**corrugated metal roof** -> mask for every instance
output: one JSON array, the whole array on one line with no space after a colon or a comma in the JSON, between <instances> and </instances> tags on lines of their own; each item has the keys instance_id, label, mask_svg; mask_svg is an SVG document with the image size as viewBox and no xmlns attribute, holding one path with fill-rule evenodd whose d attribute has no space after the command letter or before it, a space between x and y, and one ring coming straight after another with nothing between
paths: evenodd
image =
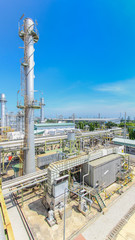
<instances>
[{"instance_id":1,"label":"corrugated metal roof","mask_svg":"<svg viewBox=\"0 0 135 240\"><path fill-rule=\"evenodd\" d=\"M89 163L91 166L96 167L100 165L102 165L106 163L114 160L120 158L120 155L118 154L111 154L109 155L108 155L104 157L98 159L90 162Z\"/></svg>"},{"instance_id":2,"label":"corrugated metal roof","mask_svg":"<svg viewBox=\"0 0 135 240\"><path fill-rule=\"evenodd\" d=\"M131 146L135 147L135 140L128 139L122 138L114 138L112 141L116 144L122 145Z\"/></svg>"}]
</instances>

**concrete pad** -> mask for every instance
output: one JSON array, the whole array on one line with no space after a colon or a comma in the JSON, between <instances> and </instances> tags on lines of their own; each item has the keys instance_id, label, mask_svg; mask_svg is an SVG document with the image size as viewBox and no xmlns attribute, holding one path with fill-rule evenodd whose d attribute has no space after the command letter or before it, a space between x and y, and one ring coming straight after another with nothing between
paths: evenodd
<instances>
[{"instance_id":1,"label":"concrete pad","mask_svg":"<svg viewBox=\"0 0 135 240\"><path fill-rule=\"evenodd\" d=\"M132 187L128 189L125 193L118 198L115 202L108 210L105 214L100 216L95 222L88 227L87 228L87 229L82 232L82 236L87 240L91 239L92 240L104 240L106 237L110 232L117 224L121 219L129 210L135 203L135 186L133 185Z\"/></svg>"},{"instance_id":2,"label":"concrete pad","mask_svg":"<svg viewBox=\"0 0 135 240\"><path fill-rule=\"evenodd\" d=\"M13 231L15 239L23 240L26 239L24 240L29 240L29 238L27 234L27 232L24 226L18 211L16 206L12 198L13 197L9 197L5 199L5 201L8 212L9 217Z\"/></svg>"}]
</instances>

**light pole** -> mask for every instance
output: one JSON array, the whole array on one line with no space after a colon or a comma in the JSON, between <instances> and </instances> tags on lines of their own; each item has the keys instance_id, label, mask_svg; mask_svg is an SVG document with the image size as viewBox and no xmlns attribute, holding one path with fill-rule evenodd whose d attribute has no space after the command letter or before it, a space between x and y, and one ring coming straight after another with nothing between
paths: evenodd
<instances>
[{"instance_id":1,"label":"light pole","mask_svg":"<svg viewBox=\"0 0 135 240\"><path fill-rule=\"evenodd\" d=\"M65 206L66 200L65 199L67 190L68 191L70 191L66 188L65 187L64 194L64 221L63 234L63 240L65 240Z\"/></svg>"},{"instance_id":2,"label":"light pole","mask_svg":"<svg viewBox=\"0 0 135 240\"><path fill-rule=\"evenodd\" d=\"M66 220L65 211L65 207L66 199L65 201L66 193L66 192L70 192L76 194L77 196L82 198L91 204L92 202L92 201L84 196L83 196L80 194L73 191L69 189L65 188L64 193L64 220L63 233L63 240L65 240L65 229L66 225L65 218Z\"/></svg>"}]
</instances>

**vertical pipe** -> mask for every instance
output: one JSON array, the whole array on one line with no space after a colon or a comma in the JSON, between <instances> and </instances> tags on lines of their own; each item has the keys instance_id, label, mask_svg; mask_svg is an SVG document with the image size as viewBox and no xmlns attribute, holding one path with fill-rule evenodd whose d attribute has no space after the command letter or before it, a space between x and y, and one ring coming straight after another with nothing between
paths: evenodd
<instances>
[{"instance_id":1,"label":"vertical pipe","mask_svg":"<svg viewBox=\"0 0 135 240\"><path fill-rule=\"evenodd\" d=\"M0 100L1 104L1 128L2 126L1 131L3 135L3 131L5 126L5 107L6 101L5 94L1 94Z\"/></svg>"},{"instance_id":2,"label":"vertical pipe","mask_svg":"<svg viewBox=\"0 0 135 240\"><path fill-rule=\"evenodd\" d=\"M22 118L21 124L21 128L23 132L24 130L24 113L22 111L22 117L21 120Z\"/></svg>"},{"instance_id":3,"label":"vertical pipe","mask_svg":"<svg viewBox=\"0 0 135 240\"><path fill-rule=\"evenodd\" d=\"M22 113L20 111L19 120L19 131L22 131Z\"/></svg>"},{"instance_id":4,"label":"vertical pipe","mask_svg":"<svg viewBox=\"0 0 135 240\"><path fill-rule=\"evenodd\" d=\"M40 110L40 121L43 122L44 122L44 106L45 106L44 102L44 98L42 97L40 100L41 109Z\"/></svg>"},{"instance_id":5,"label":"vertical pipe","mask_svg":"<svg viewBox=\"0 0 135 240\"><path fill-rule=\"evenodd\" d=\"M9 126L9 116L7 112L6 115L6 126Z\"/></svg>"},{"instance_id":6,"label":"vertical pipe","mask_svg":"<svg viewBox=\"0 0 135 240\"><path fill-rule=\"evenodd\" d=\"M4 152L3 150L2 157L2 171L4 174Z\"/></svg>"},{"instance_id":7,"label":"vertical pipe","mask_svg":"<svg viewBox=\"0 0 135 240\"><path fill-rule=\"evenodd\" d=\"M125 117L124 130L124 153L126 153L126 143L125 145L126 137L126 111L125 113Z\"/></svg>"}]
</instances>

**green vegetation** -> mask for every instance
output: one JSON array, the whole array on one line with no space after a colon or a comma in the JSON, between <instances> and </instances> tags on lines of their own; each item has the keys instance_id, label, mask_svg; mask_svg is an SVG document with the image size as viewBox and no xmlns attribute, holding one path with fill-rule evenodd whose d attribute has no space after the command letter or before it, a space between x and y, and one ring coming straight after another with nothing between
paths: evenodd
<instances>
[{"instance_id":1,"label":"green vegetation","mask_svg":"<svg viewBox=\"0 0 135 240\"><path fill-rule=\"evenodd\" d=\"M56 123L56 120L51 119L47 119L46 123Z\"/></svg>"},{"instance_id":2,"label":"green vegetation","mask_svg":"<svg viewBox=\"0 0 135 240\"><path fill-rule=\"evenodd\" d=\"M117 127L119 125L113 122L110 121L108 122L104 125L108 128Z\"/></svg>"},{"instance_id":3,"label":"green vegetation","mask_svg":"<svg viewBox=\"0 0 135 240\"><path fill-rule=\"evenodd\" d=\"M128 118L126 124L126 128L128 129L129 135L129 139L130 139L134 140L135 138L135 121L131 121L130 118ZM123 119L119 125L119 127L124 127L125 126L125 122Z\"/></svg>"},{"instance_id":4,"label":"green vegetation","mask_svg":"<svg viewBox=\"0 0 135 240\"><path fill-rule=\"evenodd\" d=\"M135 129L129 128L129 139L130 139L134 140L135 138Z\"/></svg>"},{"instance_id":5,"label":"green vegetation","mask_svg":"<svg viewBox=\"0 0 135 240\"><path fill-rule=\"evenodd\" d=\"M90 131L94 131L96 128L100 128L100 124L97 122L93 122L79 121L76 125L77 128L85 130L86 128Z\"/></svg>"}]
</instances>

